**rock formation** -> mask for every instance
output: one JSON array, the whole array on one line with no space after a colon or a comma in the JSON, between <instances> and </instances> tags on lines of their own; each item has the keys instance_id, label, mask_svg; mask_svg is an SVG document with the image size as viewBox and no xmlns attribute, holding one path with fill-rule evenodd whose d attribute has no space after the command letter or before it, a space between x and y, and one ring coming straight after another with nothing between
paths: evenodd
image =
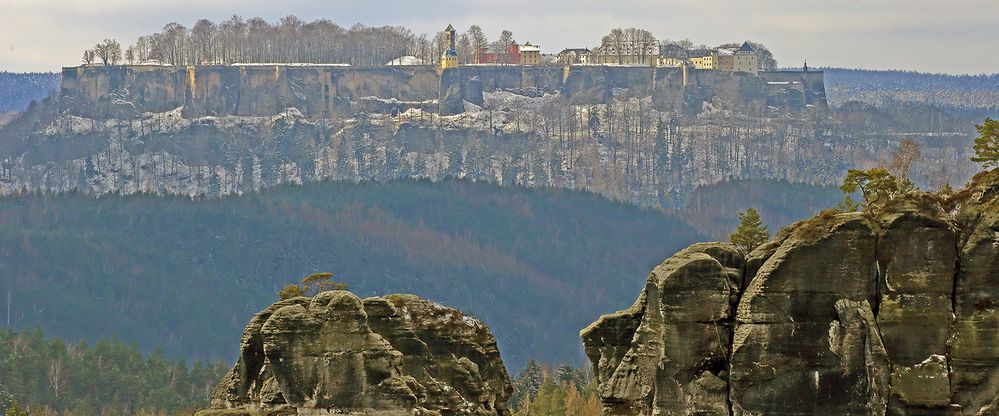
<instances>
[{"instance_id":1,"label":"rock formation","mask_svg":"<svg viewBox=\"0 0 999 416\"><path fill-rule=\"evenodd\" d=\"M915 192L899 198L877 213L825 213L781 230L774 240L743 257L734 246L721 243L697 244L674 255L653 270L637 302L627 310L604 316L580 333L594 368L606 414L800 415L999 415L999 305L993 301L999 298L999 171L977 175L968 188L949 197Z\"/></svg>"},{"instance_id":2,"label":"rock formation","mask_svg":"<svg viewBox=\"0 0 999 416\"><path fill-rule=\"evenodd\" d=\"M513 390L492 334L484 324L456 310L410 295L398 295L361 299L348 291L329 291L311 297L298 297L277 302L252 318L244 331L237 364L218 386L212 397L212 409L200 412L201 416L242 415L325 414L334 410L337 414L457 415L509 415L506 402Z\"/></svg>"}]
</instances>

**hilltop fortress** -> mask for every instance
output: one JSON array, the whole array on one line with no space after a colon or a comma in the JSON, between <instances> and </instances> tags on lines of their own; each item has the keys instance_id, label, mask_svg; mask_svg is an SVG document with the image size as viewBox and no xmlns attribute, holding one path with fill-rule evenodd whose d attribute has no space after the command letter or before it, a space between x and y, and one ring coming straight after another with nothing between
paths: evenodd
<instances>
[{"instance_id":1,"label":"hilltop fortress","mask_svg":"<svg viewBox=\"0 0 999 416\"><path fill-rule=\"evenodd\" d=\"M434 66L381 66L361 67L309 64L253 64L220 66L175 66L145 65L68 67L63 69L60 99L62 112L92 118L127 118L144 113L159 113L182 107L184 118L211 116L270 116L293 107L312 120L366 111L392 113L418 108L447 115L464 112L466 102L481 106L483 92L508 91L529 95L558 94L571 105L607 104L613 96L650 97L658 110L697 113L703 104L724 96L744 104L764 104L785 110L827 106L822 72L806 71L761 72L757 75L688 68L620 66L549 66L477 65L441 69Z\"/></svg>"}]
</instances>

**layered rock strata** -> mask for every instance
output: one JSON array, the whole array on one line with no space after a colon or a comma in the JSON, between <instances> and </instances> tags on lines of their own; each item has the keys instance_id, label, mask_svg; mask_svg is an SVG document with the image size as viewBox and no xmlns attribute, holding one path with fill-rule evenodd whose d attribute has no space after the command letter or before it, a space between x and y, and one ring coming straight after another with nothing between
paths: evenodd
<instances>
[{"instance_id":1,"label":"layered rock strata","mask_svg":"<svg viewBox=\"0 0 999 416\"><path fill-rule=\"evenodd\" d=\"M733 246L721 243L699 244L679 252L654 269L637 302L629 309L603 317L581 332L586 352L593 364L606 414L707 415L984 415L999 414L999 306L993 300L999 298L999 172L978 175L967 189L949 197L915 192L895 200L878 213L825 213L781 230L773 241L742 257Z\"/></svg>"},{"instance_id":2,"label":"layered rock strata","mask_svg":"<svg viewBox=\"0 0 999 416\"><path fill-rule=\"evenodd\" d=\"M298 297L277 302L252 318L243 333L239 361L217 387L212 397L212 409L200 412L201 416L226 415L345 414L428 415L508 415L506 403L513 389L499 354L495 340L486 326L461 312L411 295L398 295L361 299L347 291L329 291L311 297Z\"/></svg>"}]
</instances>

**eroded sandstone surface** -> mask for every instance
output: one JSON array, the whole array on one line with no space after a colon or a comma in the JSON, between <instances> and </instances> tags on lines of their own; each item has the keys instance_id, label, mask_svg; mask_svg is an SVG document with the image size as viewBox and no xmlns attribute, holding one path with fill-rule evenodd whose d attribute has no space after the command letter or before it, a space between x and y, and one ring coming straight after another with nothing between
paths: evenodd
<instances>
[{"instance_id":1,"label":"eroded sandstone surface","mask_svg":"<svg viewBox=\"0 0 999 416\"><path fill-rule=\"evenodd\" d=\"M915 192L895 200L878 213L824 213L781 230L775 239L743 257L734 246L722 243L698 244L679 252L655 268L637 302L627 310L604 316L580 333L592 363L606 414L683 415L999 415L999 305L993 301L999 297L999 171L977 175L968 188L948 197Z\"/></svg>"},{"instance_id":2,"label":"eroded sandstone surface","mask_svg":"<svg viewBox=\"0 0 999 416\"><path fill-rule=\"evenodd\" d=\"M203 416L223 415L346 414L427 415L508 415L506 403L513 389L499 354L494 337L485 325L459 311L410 295L392 295L362 299L347 291L328 291L312 297L300 297L279 301L253 317L245 329L240 346L240 357L234 368L219 384L212 397L212 409L198 413Z\"/></svg>"}]
</instances>

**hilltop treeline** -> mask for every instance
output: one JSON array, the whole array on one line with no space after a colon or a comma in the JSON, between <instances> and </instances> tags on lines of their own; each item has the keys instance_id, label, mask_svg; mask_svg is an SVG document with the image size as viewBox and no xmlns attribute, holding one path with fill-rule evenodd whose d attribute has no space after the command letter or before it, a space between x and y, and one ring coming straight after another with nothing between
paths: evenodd
<instances>
[{"instance_id":1,"label":"hilltop treeline","mask_svg":"<svg viewBox=\"0 0 999 416\"><path fill-rule=\"evenodd\" d=\"M177 23L169 23L159 32L142 36L120 56L129 63L158 62L175 65L251 63L299 63L369 65L382 65L400 56L413 55L427 63L436 63L446 46L446 41L442 33L418 34L402 26L373 27L357 24L346 28L326 19L307 22L291 15L272 23L258 17L245 20L239 16L217 23L203 18L189 28ZM474 43L486 43L485 37L476 25L461 38L462 51L468 52Z\"/></svg>"},{"instance_id":2,"label":"hilltop treeline","mask_svg":"<svg viewBox=\"0 0 999 416\"><path fill-rule=\"evenodd\" d=\"M84 341L74 343L46 337L40 329L29 330L22 333L0 328L0 412L4 412L16 402L22 410L27 410L34 415L130 415L189 414L198 408L206 406L214 386L229 369L229 365L221 361L211 363L198 361L189 366L182 360L170 359L158 350L150 354L143 354L135 344L127 345L117 339L96 341L92 345Z\"/></svg>"},{"instance_id":3,"label":"hilltop treeline","mask_svg":"<svg viewBox=\"0 0 999 416\"><path fill-rule=\"evenodd\" d=\"M240 63L295 63L367 65L383 65L403 56L415 56L422 64L435 65L449 43L444 32L418 34L403 26L372 27L361 24L345 27L325 18L308 22L292 15L286 16L273 23L258 17L245 19L237 14L221 22L201 18L190 28L176 22L169 23L159 32L139 37L135 43L123 50L118 40L106 39L83 53L84 64L157 63L176 65L229 64ZM474 63L476 51L484 50L498 55L497 61L502 63L511 43L516 41L513 31L502 29L491 42L479 25L472 25L456 37L456 48L461 64ZM635 28L614 28L601 38L600 44L610 45L620 51L641 43L649 48L655 45L671 45L686 49L705 49L705 45L696 45L688 39L676 40L658 39L647 30ZM754 43L760 54L763 69L773 69L778 64L764 44ZM582 40L581 44L589 46L593 41ZM739 46L738 42L721 46ZM520 39L522 44L530 39Z\"/></svg>"}]
</instances>

